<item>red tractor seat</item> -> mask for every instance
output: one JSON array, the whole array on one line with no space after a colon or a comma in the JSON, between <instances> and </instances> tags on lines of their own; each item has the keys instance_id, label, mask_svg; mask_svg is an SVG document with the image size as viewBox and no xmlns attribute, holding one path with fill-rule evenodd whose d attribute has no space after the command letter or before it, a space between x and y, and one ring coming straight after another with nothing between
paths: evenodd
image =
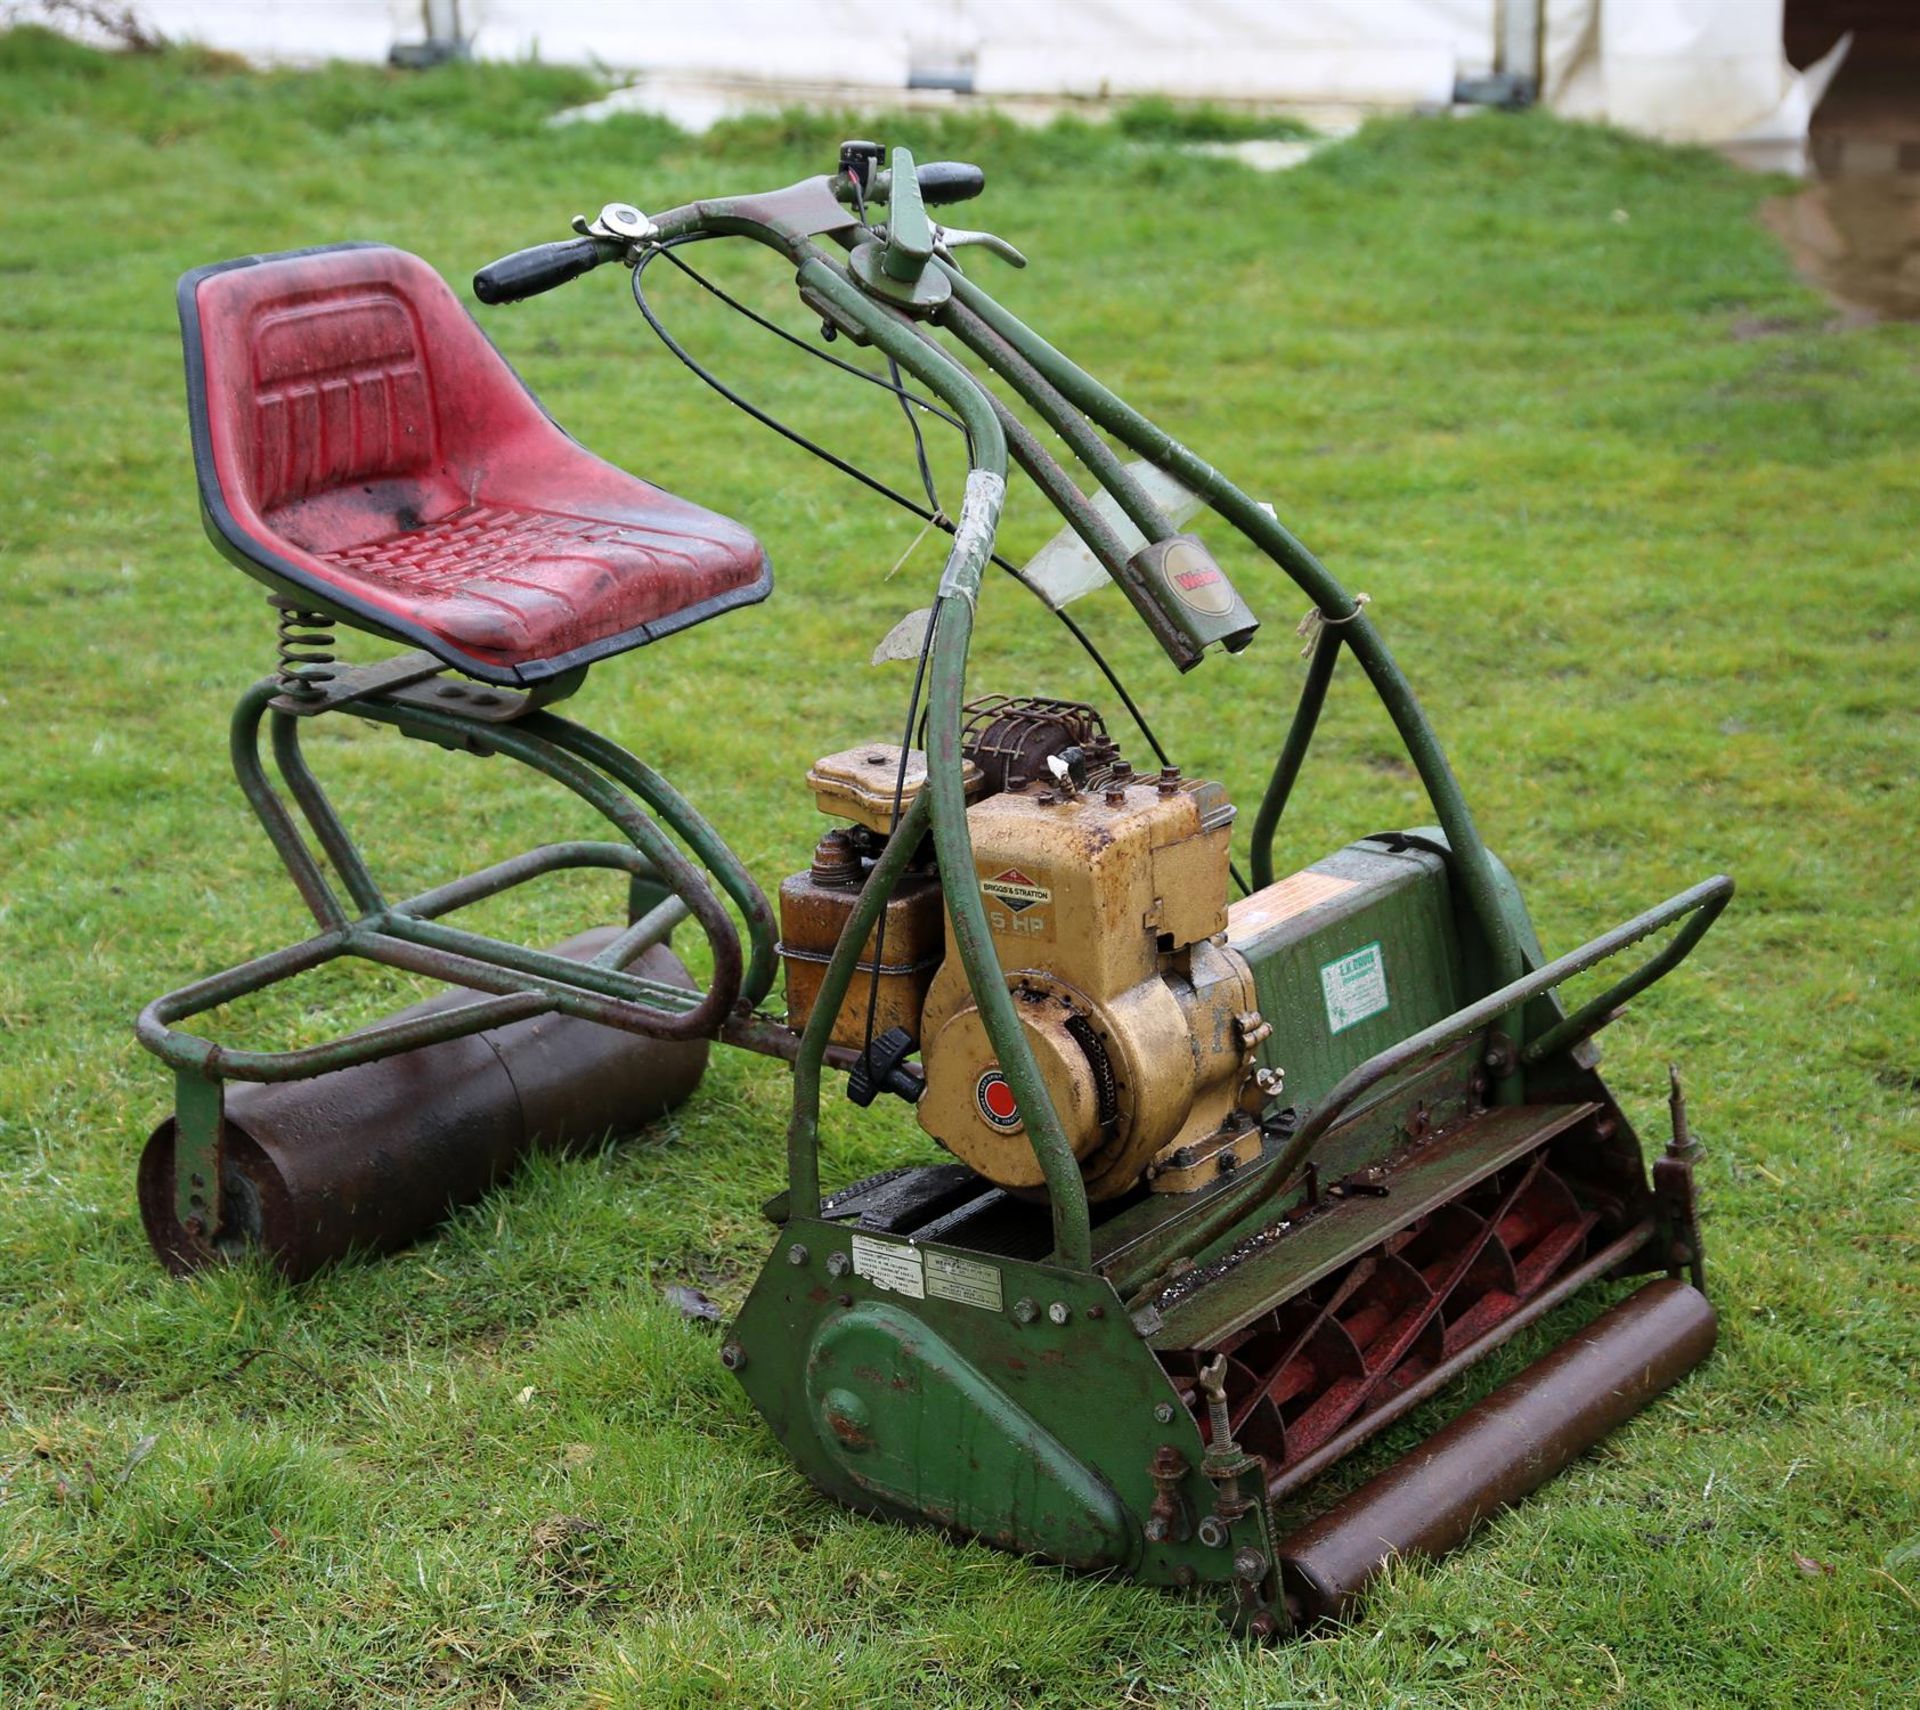
<instances>
[{"instance_id":1,"label":"red tractor seat","mask_svg":"<svg viewBox=\"0 0 1920 1710\"><path fill-rule=\"evenodd\" d=\"M415 645L485 682L534 683L767 597L772 577L764 551L746 528L618 470L576 444L550 418L437 274L417 257L384 245L351 244L229 261L188 272L178 286L194 454L207 531L224 555L280 593L370 631Z\"/></svg>"}]
</instances>

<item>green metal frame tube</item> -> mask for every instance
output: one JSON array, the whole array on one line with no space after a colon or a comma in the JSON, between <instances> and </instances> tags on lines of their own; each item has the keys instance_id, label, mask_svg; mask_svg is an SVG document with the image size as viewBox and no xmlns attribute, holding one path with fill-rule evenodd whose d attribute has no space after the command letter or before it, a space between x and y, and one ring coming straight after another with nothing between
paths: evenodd
<instances>
[{"instance_id":1,"label":"green metal frame tube","mask_svg":"<svg viewBox=\"0 0 1920 1710\"><path fill-rule=\"evenodd\" d=\"M593 868L656 878L652 863L631 845L600 841L573 841L539 846L478 871L392 904L391 911L429 920L453 912L549 872Z\"/></svg>"},{"instance_id":2,"label":"green metal frame tube","mask_svg":"<svg viewBox=\"0 0 1920 1710\"><path fill-rule=\"evenodd\" d=\"M1064 441L1076 457L1103 486L1150 543L1163 540L1175 531L1170 519L1146 493L1129 470L1098 435L1093 426L1022 353L964 304L950 300L937 317L968 347L994 368Z\"/></svg>"},{"instance_id":3,"label":"green metal frame tube","mask_svg":"<svg viewBox=\"0 0 1920 1710\"><path fill-rule=\"evenodd\" d=\"M1251 838L1252 885L1260 889L1274 882L1273 847L1276 831L1310 746L1339 655L1343 627L1323 624L1317 637L1290 727L1253 823Z\"/></svg>"},{"instance_id":4,"label":"green metal frame tube","mask_svg":"<svg viewBox=\"0 0 1920 1710\"><path fill-rule=\"evenodd\" d=\"M229 724L229 754L239 786L320 928L343 928L349 917L266 774L259 751L259 726L270 702L282 691L277 678L267 678L253 684L240 696Z\"/></svg>"},{"instance_id":5,"label":"green metal frame tube","mask_svg":"<svg viewBox=\"0 0 1920 1710\"><path fill-rule=\"evenodd\" d=\"M1115 1282L1124 1291L1135 1288L1151 1270L1156 1285L1184 1261L1204 1265L1244 1234L1242 1222L1296 1181L1321 1139L1362 1096L1392 1076L1412 1069L1656 931L1689 915L1694 917L1667 948L1615 988L1642 991L1684 957L1730 901L1734 887L1731 878L1720 874L1673 896L1559 958L1525 974L1424 1029L1380 1051L1346 1074L1317 1106L1283 1151L1220 1196L1206 1214L1182 1231L1183 1254L1169 1261L1129 1265ZM1596 1006L1590 1004L1570 1020L1577 1021ZM1616 1008L1614 991L1603 995Z\"/></svg>"},{"instance_id":6,"label":"green metal frame tube","mask_svg":"<svg viewBox=\"0 0 1920 1710\"><path fill-rule=\"evenodd\" d=\"M863 948L912 855L927 832L932 804L931 792L924 789L914 796L874 865L830 957L792 1064L793 1098L788 1127L789 1216L816 1217L820 1206L819 1135L820 1077L831 1033L854 976Z\"/></svg>"},{"instance_id":7,"label":"green metal frame tube","mask_svg":"<svg viewBox=\"0 0 1920 1710\"><path fill-rule=\"evenodd\" d=\"M1731 900L1735 887L1731 877L1722 875L1703 882L1677 900L1685 906L1664 905L1642 917L1640 931L1622 940L1621 947L1690 909L1693 915L1671 941L1647 962L1528 1043L1523 1061L1537 1062L1565 1050L1608 1023L1618 1009L1666 975L1685 959Z\"/></svg>"},{"instance_id":8,"label":"green metal frame tube","mask_svg":"<svg viewBox=\"0 0 1920 1710\"><path fill-rule=\"evenodd\" d=\"M867 331L875 346L921 380L959 412L970 436L972 474L939 589L939 613L930 665L928 781L932 826L954 938L986 1031L1012 1090L1048 1187L1057 1263L1082 1271L1091 1268L1091 1232L1084 1179L1027 1041L994 948L977 884L966 814L961 734L966 662L981 574L991 551L1004 493L1007 445L984 389L952 358L860 291L822 254L801 264L799 281ZM817 1099L817 1058L811 1082Z\"/></svg>"},{"instance_id":9,"label":"green metal frame tube","mask_svg":"<svg viewBox=\"0 0 1920 1710\"><path fill-rule=\"evenodd\" d=\"M1184 482L1291 577L1330 622L1339 624L1397 729L1447 836L1471 907L1490 948L1493 980L1505 985L1525 968L1522 924L1510 914L1492 862L1442 748L1409 683L1364 610L1299 540L1222 474L1127 404L1009 313L955 268L946 267L955 297L1011 345L1075 406L1138 453Z\"/></svg>"},{"instance_id":10,"label":"green metal frame tube","mask_svg":"<svg viewBox=\"0 0 1920 1710\"><path fill-rule=\"evenodd\" d=\"M1015 461L1115 581L1124 576L1128 556L1124 543L1099 511L1094 508L1064 468L1001 399L987 393ZM1046 594L1021 576L1021 582L1045 601Z\"/></svg>"},{"instance_id":11,"label":"green metal frame tube","mask_svg":"<svg viewBox=\"0 0 1920 1710\"><path fill-rule=\"evenodd\" d=\"M701 1037L717 1029L730 1005L699 1013L709 1006L691 1001L699 994L627 973L622 969L516 945L436 921L415 919L395 913L384 920L374 917L363 930L368 933L492 961L501 968L559 984L573 984L583 990L636 1003L658 1003L675 1013L675 1037Z\"/></svg>"},{"instance_id":12,"label":"green metal frame tube","mask_svg":"<svg viewBox=\"0 0 1920 1710\"><path fill-rule=\"evenodd\" d=\"M610 739L560 715L544 712L518 722L531 726L545 740L599 768L646 803L664 820L713 874L741 912L749 933L749 953L739 1000L747 1009L757 1006L771 988L778 971L777 928L771 903L745 866L707 819L659 772Z\"/></svg>"},{"instance_id":13,"label":"green metal frame tube","mask_svg":"<svg viewBox=\"0 0 1920 1710\"><path fill-rule=\"evenodd\" d=\"M714 951L714 989L731 984L723 1009L731 1006L739 991L741 948L737 930L712 888L666 835L617 785L584 760L544 737L544 725L552 715L536 715L522 722L482 727L485 745L548 776L586 801L628 836L664 881L687 901ZM405 729L413 727L430 734L463 738L473 733L473 722L431 709L369 701L355 704L356 714Z\"/></svg>"},{"instance_id":14,"label":"green metal frame tube","mask_svg":"<svg viewBox=\"0 0 1920 1710\"><path fill-rule=\"evenodd\" d=\"M302 721L276 706L269 711L269 733L276 764L327 858L344 883L362 914L384 908L385 900L362 855L339 818L302 752L299 727Z\"/></svg>"}]
</instances>

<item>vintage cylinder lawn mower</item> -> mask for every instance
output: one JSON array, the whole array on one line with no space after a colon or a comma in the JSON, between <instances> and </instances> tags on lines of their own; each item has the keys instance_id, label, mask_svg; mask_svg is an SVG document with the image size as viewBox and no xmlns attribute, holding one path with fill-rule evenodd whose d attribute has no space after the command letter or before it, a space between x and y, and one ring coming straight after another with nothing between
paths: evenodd
<instances>
[{"instance_id":1,"label":"vintage cylinder lawn mower","mask_svg":"<svg viewBox=\"0 0 1920 1710\"><path fill-rule=\"evenodd\" d=\"M643 276L702 241L743 237L782 254L822 332L882 358L874 369L783 335L962 432L971 472L949 519L923 456L926 504L846 467L951 536L934 600L888 639L917 669L898 731L830 733L805 782L826 823L775 903L697 810L644 762L552 710L596 664L767 597L771 570L748 530L601 463L556 427L429 267L394 248L354 244L202 267L180 285L195 460L209 535L280 609L281 668L241 697L231 735L241 786L316 920L314 936L155 1001L137 1031L176 1074L176 1107L143 1156L140 1205L161 1258L182 1271L254 1248L296 1278L348 1253L399 1246L502 1177L525 1152L639 1125L692 1093L715 1040L787 1061L793 1096L773 1250L719 1353L813 1483L854 1508L931 1523L1073 1566L1225 1588L1235 1624L1262 1637L1341 1610L1393 1552L1443 1552L1674 1383L1712 1348L1684 1107L1675 1078L1671 1138L1653 1164L1595 1069L1594 1034L1691 951L1733 892L1717 876L1550 960L1374 621L1273 514L1027 329L958 265L969 247L1022 261L1000 238L935 224L927 209L978 193L978 170L848 143L834 172L767 194L704 200L651 218L623 203L475 276L483 303L515 302L617 261L657 330ZM1178 510L1190 498L1273 562L1311 601L1304 684L1236 870L1236 808L1219 782L1182 775L1108 670L1129 733L1078 701L969 692L968 647L982 594L1019 583L1092 651L1064 603L1110 578L1181 672L1254 641L1259 620ZM519 760L591 803L615 835L547 845L402 901L385 893L303 756L303 730L342 714L457 752ZM1277 878L1274 838L1341 654L1354 657L1403 740L1438 823L1368 836ZM242 1049L183 1031L187 1019L345 955L434 976L457 990L360 1033L290 1052ZM1652 1279L1304 1528L1286 1525L1307 1482L1579 1290L1646 1274ZM453 925L456 910L569 867L625 875L629 919L548 952ZM898 1112L900 1167L824 1191L819 1132L827 1070L851 1099ZM994 552L1009 459L1063 516L1067 532L1024 569ZM1666 927L1665 945L1569 1014L1561 984ZM341 624L413 649L358 667L333 656ZM1097 490L1091 500L1002 393L1044 422ZM697 982L667 940L690 918L710 946Z\"/></svg>"}]
</instances>

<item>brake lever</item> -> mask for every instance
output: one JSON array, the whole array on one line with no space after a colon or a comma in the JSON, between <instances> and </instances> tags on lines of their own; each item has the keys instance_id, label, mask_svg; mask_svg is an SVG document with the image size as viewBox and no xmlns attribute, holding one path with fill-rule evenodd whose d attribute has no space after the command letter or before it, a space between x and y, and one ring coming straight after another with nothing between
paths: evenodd
<instances>
[{"instance_id":1,"label":"brake lever","mask_svg":"<svg viewBox=\"0 0 1920 1710\"><path fill-rule=\"evenodd\" d=\"M982 247L1015 268L1026 268L1028 259L1013 245L996 234L982 230L944 227L936 224L933 229L935 251L948 261L954 261L951 251L964 247Z\"/></svg>"}]
</instances>

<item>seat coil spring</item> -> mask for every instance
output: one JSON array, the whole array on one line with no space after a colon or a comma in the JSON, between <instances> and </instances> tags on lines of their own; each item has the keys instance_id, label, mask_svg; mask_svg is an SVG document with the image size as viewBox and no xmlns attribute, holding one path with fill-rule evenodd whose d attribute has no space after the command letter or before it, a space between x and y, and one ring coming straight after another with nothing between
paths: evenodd
<instances>
[{"instance_id":1,"label":"seat coil spring","mask_svg":"<svg viewBox=\"0 0 1920 1710\"><path fill-rule=\"evenodd\" d=\"M270 602L278 613L278 678L284 693L301 698L316 697L335 676L335 665L333 620L322 613L301 607L283 596L272 596Z\"/></svg>"}]
</instances>

